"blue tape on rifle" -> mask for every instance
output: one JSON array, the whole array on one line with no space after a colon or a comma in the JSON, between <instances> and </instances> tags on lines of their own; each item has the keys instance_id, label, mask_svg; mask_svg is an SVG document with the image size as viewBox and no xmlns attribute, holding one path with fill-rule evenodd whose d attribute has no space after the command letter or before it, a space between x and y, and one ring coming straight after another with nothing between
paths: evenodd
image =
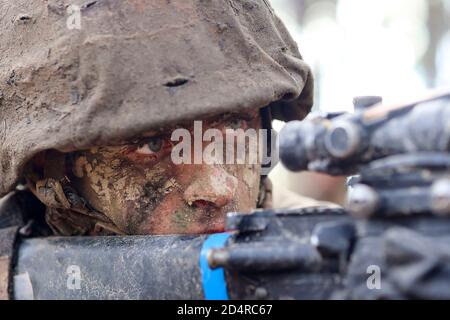
<instances>
[{"instance_id":1,"label":"blue tape on rifle","mask_svg":"<svg viewBox=\"0 0 450 320\"><path fill-rule=\"evenodd\" d=\"M224 247L227 240L231 235L228 233L212 234L206 239L203 245L200 255L200 266L202 277L202 282L204 294L206 300L229 300L228 295L224 272L223 268L211 269L208 264L207 259L207 254L210 249L216 248L220 248Z\"/></svg>"}]
</instances>

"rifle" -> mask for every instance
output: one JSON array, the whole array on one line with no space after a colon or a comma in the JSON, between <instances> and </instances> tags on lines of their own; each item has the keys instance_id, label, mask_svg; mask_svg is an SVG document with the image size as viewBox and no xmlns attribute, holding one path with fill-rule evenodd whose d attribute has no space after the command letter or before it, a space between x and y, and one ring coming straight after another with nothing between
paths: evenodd
<instances>
[{"instance_id":1,"label":"rifle","mask_svg":"<svg viewBox=\"0 0 450 320\"><path fill-rule=\"evenodd\" d=\"M360 174L350 180L351 189L346 209L353 219L356 232L345 273L345 289L340 293L341 297L351 299L404 299L415 298L450 299L450 264L450 218L450 90L437 91L421 99L406 103L384 106L377 97L363 97L355 100L356 112L335 117L318 117L302 123L296 122L288 123L280 134L280 157L286 166L295 171L306 169L336 175ZM377 273L378 280L373 282L372 273ZM371 102L378 102L374 107Z\"/></svg>"}]
</instances>

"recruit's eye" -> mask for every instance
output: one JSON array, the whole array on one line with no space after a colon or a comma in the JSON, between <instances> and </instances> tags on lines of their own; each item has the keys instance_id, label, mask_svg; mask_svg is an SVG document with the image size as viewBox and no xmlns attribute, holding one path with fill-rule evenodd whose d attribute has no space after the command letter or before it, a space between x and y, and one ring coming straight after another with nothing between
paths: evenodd
<instances>
[{"instance_id":1,"label":"recruit's eye","mask_svg":"<svg viewBox=\"0 0 450 320\"><path fill-rule=\"evenodd\" d=\"M136 150L136 152L140 154L149 155L154 154L160 151L161 151L163 144L163 139L159 137L154 137L149 139Z\"/></svg>"},{"instance_id":2,"label":"recruit's eye","mask_svg":"<svg viewBox=\"0 0 450 320\"><path fill-rule=\"evenodd\" d=\"M241 129L245 124L245 120L241 119L233 119L228 121L227 126L228 127L234 130Z\"/></svg>"}]
</instances>

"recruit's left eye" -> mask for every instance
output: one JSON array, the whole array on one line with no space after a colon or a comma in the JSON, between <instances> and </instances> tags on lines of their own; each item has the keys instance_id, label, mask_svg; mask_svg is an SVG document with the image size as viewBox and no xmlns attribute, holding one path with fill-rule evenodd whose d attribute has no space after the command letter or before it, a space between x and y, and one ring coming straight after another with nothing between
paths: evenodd
<instances>
[{"instance_id":1,"label":"recruit's left eye","mask_svg":"<svg viewBox=\"0 0 450 320\"><path fill-rule=\"evenodd\" d=\"M142 154L147 154L149 155L154 154L160 151L161 151L163 144L163 139L159 137L155 137L149 139L136 150L137 153Z\"/></svg>"},{"instance_id":2,"label":"recruit's left eye","mask_svg":"<svg viewBox=\"0 0 450 320\"><path fill-rule=\"evenodd\" d=\"M246 121L242 119L231 119L233 120L229 120L227 124L227 127L232 129L235 130L240 129L245 125Z\"/></svg>"}]
</instances>

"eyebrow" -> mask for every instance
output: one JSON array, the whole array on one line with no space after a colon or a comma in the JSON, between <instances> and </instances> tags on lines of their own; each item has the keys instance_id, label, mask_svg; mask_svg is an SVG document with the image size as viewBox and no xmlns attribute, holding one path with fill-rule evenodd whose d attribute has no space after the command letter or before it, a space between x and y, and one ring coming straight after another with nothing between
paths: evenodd
<instances>
[{"instance_id":1,"label":"eyebrow","mask_svg":"<svg viewBox=\"0 0 450 320\"><path fill-rule=\"evenodd\" d=\"M250 111L236 112L230 112L221 114L217 116L213 116L200 119L197 121L210 121L213 123L215 123L223 121L227 121L233 119L240 119L248 121L253 120L258 113L253 113L254 109ZM143 133L130 141L132 143L138 143L147 138L151 138L166 135L166 133L179 128L185 128L187 127L196 120L189 120L182 123L177 124L173 126L168 127L164 127L160 129L156 130L150 130Z\"/></svg>"}]
</instances>

